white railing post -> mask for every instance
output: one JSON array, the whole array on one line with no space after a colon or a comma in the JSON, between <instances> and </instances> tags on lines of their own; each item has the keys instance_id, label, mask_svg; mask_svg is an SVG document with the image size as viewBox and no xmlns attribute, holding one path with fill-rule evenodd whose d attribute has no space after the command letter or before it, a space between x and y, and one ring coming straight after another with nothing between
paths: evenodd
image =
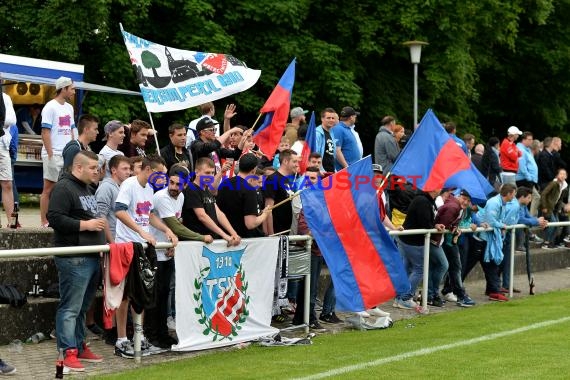
<instances>
[{"instance_id":1,"label":"white railing post","mask_svg":"<svg viewBox=\"0 0 570 380\"><path fill-rule=\"evenodd\" d=\"M427 309L428 292L429 272L430 247L430 242L431 234L429 231L424 234L424 266L423 277L422 304L421 306L425 309Z\"/></svg>"}]
</instances>

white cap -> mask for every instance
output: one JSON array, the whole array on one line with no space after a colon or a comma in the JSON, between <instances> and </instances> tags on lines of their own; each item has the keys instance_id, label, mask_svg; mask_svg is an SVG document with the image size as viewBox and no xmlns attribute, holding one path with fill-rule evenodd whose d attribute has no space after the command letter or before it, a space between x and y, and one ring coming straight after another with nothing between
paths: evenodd
<instances>
[{"instance_id":1,"label":"white cap","mask_svg":"<svg viewBox=\"0 0 570 380\"><path fill-rule=\"evenodd\" d=\"M519 127L514 126L512 126L508 128L508 135L521 135L524 133L517 128Z\"/></svg>"},{"instance_id":2,"label":"white cap","mask_svg":"<svg viewBox=\"0 0 570 380\"><path fill-rule=\"evenodd\" d=\"M61 76L63 77L60 77L56 80L55 85L56 90L58 90L64 88L73 84L72 80L70 78Z\"/></svg>"}]
</instances>

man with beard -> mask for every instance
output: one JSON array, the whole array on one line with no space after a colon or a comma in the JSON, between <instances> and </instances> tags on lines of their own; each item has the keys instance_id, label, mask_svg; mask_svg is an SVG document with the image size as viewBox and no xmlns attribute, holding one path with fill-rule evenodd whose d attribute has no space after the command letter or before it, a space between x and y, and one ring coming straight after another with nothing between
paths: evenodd
<instances>
[{"instance_id":1,"label":"man with beard","mask_svg":"<svg viewBox=\"0 0 570 380\"><path fill-rule=\"evenodd\" d=\"M77 153L73 161L71 173L63 173L62 178L53 188L53 198L47 213L47 218L54 230L54 247L70 246L100 245L105 243L105 219L97 217L97 202L88 185L98 182L98 157L92 152L82 151ZM85 341L85 315L95 295L100 264L99 255L87 254L80 254L72 256L55 256L55 263L58 271L60 298L56 316L57 347L65 353L64 365L73 371L81 372L86 370L80 360L91 362L102 362L104 358L91 352Z\"/></svg>"},{"instance_id":2,"label":"man with beard","mask_svg":"<svg viewBox=\"0 0 570 380\"><path fill-rule=\"evenodd\" d=\"M160 152L166 163L167 169L170 170L174 164L184 164L191 173L193 170L193 162L190 150L185 148L186 138L186 130L184 125L174 123L169 128L169 133L170 143L161 149Z\"/></svg>"},{"instance_id":3,"label":"man with beard","mask_svg":"<svg viewBox=\"0 0 570 380\"><path fill-rule=\"evenodd\" d=\"M297 132L300 126L306 124L306 118L305 114L309 112L300 107L296 107L290 110L290 114L291 122L287 124L283 135L287 138L290 143L290 146L294 144L298 137Z\"/></svg>"},{"instance_id":4,"label":"man with beard","mask_svg":"<svg viewBox=\"0 0 570 380\"><path fill-rule=\"evenodd\" d=\"M183 165L175 164L169 172L169 181L167 187L155 193L153 197L154 211L167 227L181 240L194 240L209 243L213 241L212 235L202 235L192 231L183 226L179 220L181 216L184 202L184 195L182 191L186 185L186 181L181 181L188 177L189 172ZM168 304L171 278L174 272L174 249L157 249L157 270L155 276L157 296L157 306L147 311L146 326L147 338L156 346L169 349L172 344L176 344L176 340L169 335L167 323L168 313ZM167 241L167 236L160 230L151 226L151 234L159 241ZM183 137L185 142L185 133Z\"/></svg>"}]
</instances>

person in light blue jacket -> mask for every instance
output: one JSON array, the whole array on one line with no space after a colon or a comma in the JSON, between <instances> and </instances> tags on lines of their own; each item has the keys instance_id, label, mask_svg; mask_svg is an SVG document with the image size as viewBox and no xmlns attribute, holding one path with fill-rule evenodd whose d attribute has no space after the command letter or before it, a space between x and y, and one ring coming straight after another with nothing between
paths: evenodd
<instances>
[{"instance_id":1,"label":"person in light blue jacket","mask_svg":"<svg viewBox=\"0 0 570 380\"><path fill-rule=\"evenodd\" d=\"M486 292L490 300L503 302L509 300L500 291L500 284L499 271L500 265L503 259L503 240L506 232L508 203L514 199L516 191L516 185L507 183L502 186L499 194L493 197L488 200L484 209L479 212L478 216L482 222L484 222L494 229L491 231L481 233L480 238L486 241L486 246L483 259L481 264L485 273L486 281Z\"/></svg>"},{"instance_id":2,"label":"person in light blue jacket","mask_svg":"<svg viewBox=\"0 0 570 380\"><path fill-rule=\"evenodd\" d=\"M540 195L538 182L539 178L538 167L532 148L534 140L532 132L525 131L522 136L522 140L517 144L517 148L522 152L522 156L519 159L519 167L515 177L517 187L523 186L532 189L531 212L532 216L537 216L538 209L540 202Z\"/></svg>"},{"instance_id":3,"label":"person in light blue jacket","mask_svg":"<svg viewBox=\"0 0 570 380\"><path fill-rule=\"evenodd\" d=\"M516 197L506 204L507 208L505 221L507 225L524 224L530 227L534 227L539 226L543 229L547 226L548 222L544 217L537 218L530 215L528 207L532 198L532 189L522 186L517 188ZM504 237L503 251L504 257L500 267L500 275L502 275L502 285L501 290L506 292L510 285L511 241L511 234L514 230L508 230ZM521 241L524 236L524 231L520 229L516 230L517 241ZM519 289L513 287L513 292L520 293ZM525 249L517 245L517 250L523 250Z\"/></svg>"}]
</instances>

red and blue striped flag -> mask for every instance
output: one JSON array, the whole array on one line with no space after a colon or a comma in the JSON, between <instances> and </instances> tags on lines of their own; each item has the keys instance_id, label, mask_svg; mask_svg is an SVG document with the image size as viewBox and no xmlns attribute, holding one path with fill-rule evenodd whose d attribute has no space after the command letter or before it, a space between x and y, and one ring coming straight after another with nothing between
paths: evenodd
<instances>
[{"instance_id":1,"label":"red and blue striped flag","mask_svg":"<svg viewBox=\"0 0 570 380\"><path fill-rule=\"evenodd\" d=\"M486 201L487 195L494 190L465 153L447 133L433 111L429 109L420 122L418 127L414 132L391 169L391 174L405 176L409 183L413 181L422 191L430 191L440 189L445 187L463 189L467 190L474 201Z\"/></svg>"},{"instance_id":2,"label":"red and blue striped flag","mask_svg":"<svg viewBox=\"0 0 570 380\"><path fill-rule=\"evenodd\" d=\"M267 113L262 124L254 134L253 139L255 143L264 154L270 159L272 159L278 146L286 125L289 116L290 104L295 78L295 68L296 60L293 59L264 105L260 110L260 113Z\"/></svg>"},{"instance_id":3,"label":"red and blue striped flag","mask_svg":"<svg viewBox=\"0 0 570 380\"><path fill-rule=\"evenodd\" d=\"M369 156L343 170L323 179L321 184L313 188L308 188L301 193L304 214L310 229L321 251L330 270L334 285L338 310L357 312L374 307L392 298L397 294L409 291L410 285L401 257L393 241L382 224L380 219L377 194L373 184L372 160Z\"/></svg>"},{"instance_id":4,"label":"red and blue striped flag","mask_svg":"<svg viewBox=\"0 0 570 380\"><path fill-rule=\"evenodd\" d=\"M312 152L316 151L316 129L315 114L313 110L309 122L307 126L307 131L301 154L300 164L300 174L305 173L306 169L308 165L309 157Z\"/></svg>"}]
</instances>

